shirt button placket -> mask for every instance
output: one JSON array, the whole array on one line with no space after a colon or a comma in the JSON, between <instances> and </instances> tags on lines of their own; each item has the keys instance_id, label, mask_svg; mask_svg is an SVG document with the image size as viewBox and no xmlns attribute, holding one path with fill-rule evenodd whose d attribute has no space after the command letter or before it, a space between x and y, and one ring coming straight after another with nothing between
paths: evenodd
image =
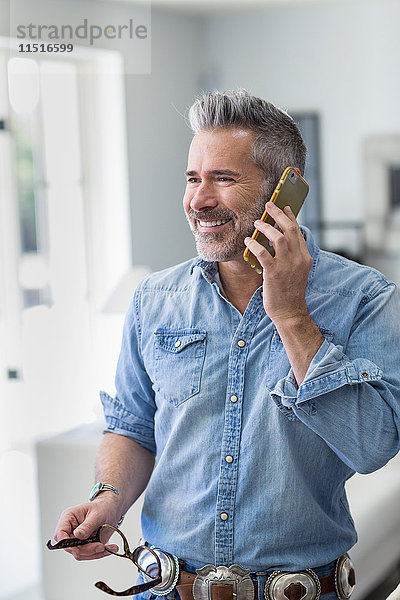
<instances>
[{"instance_id":1,"label":"shirt button placket","mask_svg":"<svg viewBox=\"0 0 400 600\"><path fill-rule=\"evenodd\" d=\"M248 349L246 340L240 337L233 342L230 353L228 370L229 374L228 389L232 390L228 396L225 408L225 425L222 443L222 450L218 491L217 508L215 561L217 565L232 562L233 556L233 536L234 508L236 492L238 471L238 461L242 421L243 375Z\"/></svg>"}]
</instances>

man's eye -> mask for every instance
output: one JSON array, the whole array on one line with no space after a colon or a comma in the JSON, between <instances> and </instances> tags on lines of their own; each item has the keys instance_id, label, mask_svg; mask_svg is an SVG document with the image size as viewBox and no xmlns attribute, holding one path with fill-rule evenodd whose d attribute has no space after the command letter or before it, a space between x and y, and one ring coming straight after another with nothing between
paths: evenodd
<instances>
[{"instance_id":1,"label":"man's eye","mask_svg":"<svg viewBox=\"0 0 400 600\"><path fill-rule=\"evenodd\" d=\"M227 181L233 181L233 179L229 177L224 176L220 176L218 179L218 181L226 182Z\"/></svg>"},{"instance_id":2,"label":"man's eye","mask_svg":"<svg viewBox=\"0 0 400 600\"><path fill-rule=\"evenodd\" d=\"M194 177L191 177L187 179L187 183L194 183L198 182L198 178Z\"/></svg>"}]
</instances>

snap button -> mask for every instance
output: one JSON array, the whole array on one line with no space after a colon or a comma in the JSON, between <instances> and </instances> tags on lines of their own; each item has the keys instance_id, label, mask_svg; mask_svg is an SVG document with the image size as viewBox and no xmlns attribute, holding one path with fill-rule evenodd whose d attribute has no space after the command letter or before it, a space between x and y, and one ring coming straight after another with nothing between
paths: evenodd
<instances>
[{"instance_id":1,"label":"snap button","mask_svg":"<svg viewBox=\"0 0 400 600\"><path fill-rule=\"evenodd\" d=\"M233 458L231 455L227 455L225 458L226 462L230 464L232 463L234 459Z\"/></svg>"},{"instance_id":2,"label":"snap button","mask_svg":"<svg viewBox=\"0 0 400 600\"><path fill-rule=\"evenodd\" d=\"M285 408L288 410L289 411L293 410L292 409L292 407L289 406Z\"/></svg>"},{"instance_id":3,"label":"snap button","mask_svg":"<svg viewBox=\"0 0 400 600\"><path fill-rule=\"evenodd\" d=\"M176 348L180 347L181 343L181 342L179 339L176 343L175 341L175 346Z\"/></svg>"},{"instance_id":4,"label":"snap button","mask_svg":"<svg viewBox=\"0 0 400 600\"><path fill-rule=\"evenodd\" d=\"M367 372L362 372L361 375L363 378L367 378L369 375L369 373Z\"/></svg>"},{"instance_id":5,"label":"snap button","mask_svg":"<svg viewBox=\"0 0 400 600\"><path fill-rule=\"evenodd\" d=\"M243 340L239 340L237 343L239 347L243 348L246 344L247 343Z\"/></svg>"},{"instance_id":6,"label":"snap button","mask_svg":"<svg viewBox=\"0 0 400 600\"><path fill-rule=\"evenodd\" d=\"M220 516L221 520L226 521L228 518L228 514L225 512L221 513Z\"/></svg>"},{"instance_id":7,"label":"snap button","mask_svg":"<svg viewBox=\"0 0 400 600\"><path fill-rule=\"evenodd\" d=\"M236 403L238 401L238 397L236 395L232 395L230 398L231 402Z\"/></svg>"}]
</instances>

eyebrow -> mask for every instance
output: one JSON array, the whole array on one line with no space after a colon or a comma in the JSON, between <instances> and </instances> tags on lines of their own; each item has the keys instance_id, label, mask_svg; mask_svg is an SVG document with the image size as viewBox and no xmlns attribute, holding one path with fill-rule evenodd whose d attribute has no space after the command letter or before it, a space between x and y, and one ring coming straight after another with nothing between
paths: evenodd
<instances>
[{"instance_id":1,"label":"eyebrow","mask_svg":"<svg viewBox=\"0 0 400 600\"><path fill-rule=\"evenodd\" d=\"M235 177L241 176L240 175L240 173L229 169L219 169L217 170L212 170L207 172L207 174L214 175L229 175ZM198 174L197 171L193 170L188 170L186 171L185 172L185 176L194 176Z\"/></svg>"}]
</instances>

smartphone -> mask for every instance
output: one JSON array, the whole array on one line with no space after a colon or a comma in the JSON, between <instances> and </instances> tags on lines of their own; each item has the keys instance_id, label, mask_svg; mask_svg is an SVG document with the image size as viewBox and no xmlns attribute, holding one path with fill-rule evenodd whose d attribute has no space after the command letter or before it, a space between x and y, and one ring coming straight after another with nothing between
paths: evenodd
<instances>
[{"instance_id":1,"label":"smartphone","mask_svg":"<svg viewBox=\"0 0 400 600\"><path fill-rule=\"evenodd\" d=\"M286 206L290 207L295 216L297 216L304 201L308 193L309 187L307 183L301 175L299 170L293 167L287 167L284 172L273 193L270 200L272 202L282 209ZM251 238L256 240L268 250L273 257L275 253L272 243L261 233L256 228ZM255 269L257 273L262 274L262 267L252 252L246 247L243 256L244 260L249 263L251 267ZM266 210L261 217L261 220L274 226L275 222Z\"/></svg>"}]
</instances>

